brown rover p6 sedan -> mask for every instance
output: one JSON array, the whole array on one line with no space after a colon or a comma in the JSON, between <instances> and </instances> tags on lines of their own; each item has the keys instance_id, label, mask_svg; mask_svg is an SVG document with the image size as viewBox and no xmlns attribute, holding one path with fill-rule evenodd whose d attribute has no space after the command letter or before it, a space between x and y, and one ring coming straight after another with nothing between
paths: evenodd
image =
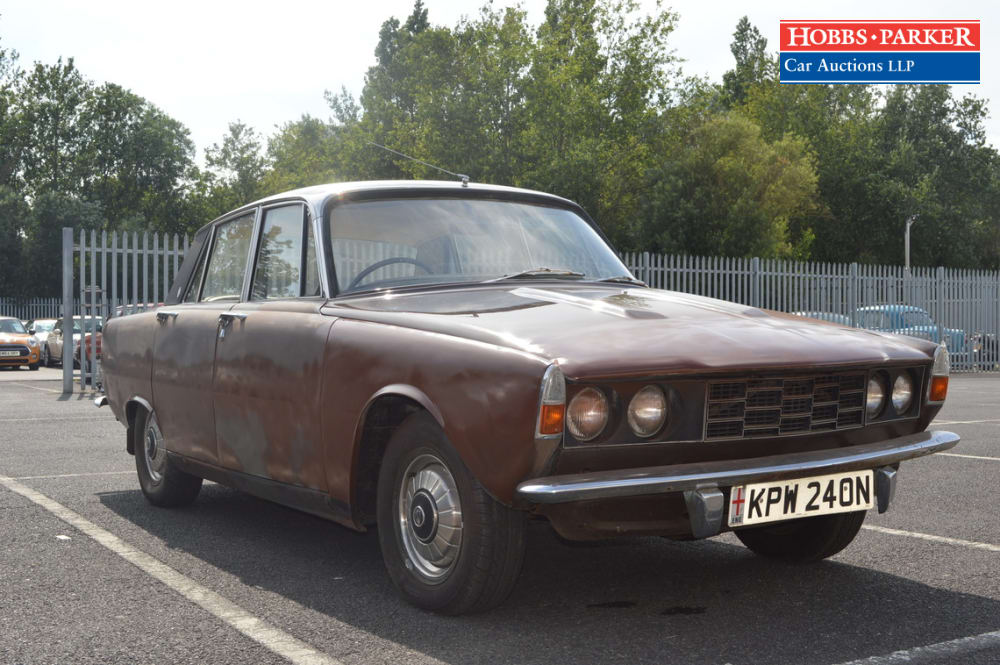
<instances>
[{"instance_id":1,"label":"brown rover p6 sedan","mask_svg":"<svg viewBox=\"0 0 1000 665\"><path fill-rule=\"evenodd\" d=\"M677 539L707 538L728 529L760 555L800 561L828 558L852 542L869 509L887 510L901 461L953 447L959 438L950 432L925 431L947 396L948 351L930 342L855 329L716 300L648 288L630 275L589 216L571 201L539 192L460 183L411 181L334 184L298 190L246 205L199 230L163 308L110 320L103 331L106 401L127 430L127 452L134 454L142 492L154 506L176 506L192 502L205 478L363 530L376 524L387 571L404 597L420 607L454 614L491 608L507 597L521 566L528 515L545 517L565 539L591 539L630 534L655 534Z\"/></svg>"}]
</instances>

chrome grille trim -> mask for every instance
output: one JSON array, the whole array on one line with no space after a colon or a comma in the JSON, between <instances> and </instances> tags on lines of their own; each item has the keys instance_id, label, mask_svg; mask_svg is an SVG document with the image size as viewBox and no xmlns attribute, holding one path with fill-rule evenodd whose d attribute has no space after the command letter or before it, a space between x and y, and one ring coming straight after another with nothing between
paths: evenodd
<instances>
[{"instance_id":1,"label":"chrome grille trim","mask_svg":"<svg viewBox=\"0 0 1000 665\"><path fill-rule=\"evenodd\" d=\"M841 373L760 378L741 378L710 381L706 388L706 404L704 424L704 439L708 441L801 435L805 434L858 428L864 425L865 390L867 379L866 370Z\"/></svg>"}]
</instances>

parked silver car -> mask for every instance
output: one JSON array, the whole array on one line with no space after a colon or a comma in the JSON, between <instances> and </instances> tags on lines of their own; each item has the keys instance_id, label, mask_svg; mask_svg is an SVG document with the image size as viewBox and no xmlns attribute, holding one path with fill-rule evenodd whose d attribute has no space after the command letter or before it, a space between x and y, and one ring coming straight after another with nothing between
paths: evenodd
<instances>
[{"instance_id":1,"label":"parked silver car","mask_svg":"<svg viewBox=\"0 0 1000 665\"><path fill-rule=\"evenodd\" d=\"M61 364L63 360L66 343L62 319L57 319L53 327L42 346L42 364L46 366ZM73 316L72 342L70 354L73 358L79 357L77 351L83 333L101 332L103 327L103 317ZM78 365L78 361L74 361L74 366Z\"/></svg>"}]
</instances>

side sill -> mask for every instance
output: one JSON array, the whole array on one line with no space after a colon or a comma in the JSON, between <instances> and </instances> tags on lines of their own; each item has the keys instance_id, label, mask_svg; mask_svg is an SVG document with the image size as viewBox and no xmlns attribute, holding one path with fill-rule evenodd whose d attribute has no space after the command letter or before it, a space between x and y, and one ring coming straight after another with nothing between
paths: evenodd
<instances>
[{"instance_id":1,"label":"side sill","mask_svg":"<svg viewBox=\"0 0 1000 665\"><path fill-rule=\"evenodd\" d=\"M352 519L349 507L342 502L332 499L327 493L314 489L283 483L233 470L223 468L168 451L168 458L182 470L190 474L242 491L260 498L336 522L353 530L365 532L364 526L358 524Z\"/></svg>"}]
</instances>

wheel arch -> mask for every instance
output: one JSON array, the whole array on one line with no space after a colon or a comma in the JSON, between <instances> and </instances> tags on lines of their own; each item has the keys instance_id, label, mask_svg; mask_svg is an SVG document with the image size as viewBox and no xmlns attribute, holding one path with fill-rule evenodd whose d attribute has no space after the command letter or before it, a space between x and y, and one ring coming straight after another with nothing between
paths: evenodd
<instances>
[{"instance_id":1,"label":"wheel arch","mask_svg":"<svg viewBox=\"0 0 1000 665\"><path fill-rule=\"evenodd\" d=\"M353 521L360 526L374 523L376 516L377 484L382 459L387 444L396 428L410 415L422 411L428 413L444 430L445 422L440 409L423 391L409 384L392 384L378 390L369 398L358 419L355 431L351 470L351 510Z\"/></svg>"},{"instance_id":2,"label":"wheel arch","mask_svg":"<svg viewBox=\"0 0 1000 665\"><path fill-rule=\"evenodd\" d=\"M127 430L127 442L126 449L129 454L134 454L134 432L138 411L140 407L149 412L153 411L151 404L141 396L135 395L127 400L124 406Z\"/></svg>"}]
</instances>

